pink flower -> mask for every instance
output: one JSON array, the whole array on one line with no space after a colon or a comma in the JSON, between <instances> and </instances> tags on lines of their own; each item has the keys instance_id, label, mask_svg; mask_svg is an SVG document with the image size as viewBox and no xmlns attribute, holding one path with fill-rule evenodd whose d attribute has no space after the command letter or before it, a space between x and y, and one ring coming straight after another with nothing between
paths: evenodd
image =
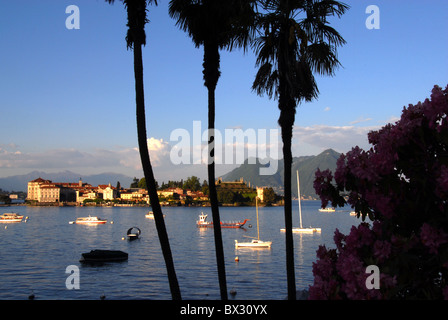
<instances>
[{"instance_id":1,"label":"pink flower","mask_svg":"<svg viewBox=\"0 0 448 320\"><path fill-rule=\"evenodd\" d=\"M373 253L375 258L377 258L380 263L386 260L390 256L392 247L390 243L391 242L378 240L374 243L373 249Z\"/></svg>"},{"instance_id":2,"label":"pink flower","mask_svg":"<svg viewBox=\"0 0 448 320\"><path fill-rule=\"evenodd\" d=\"M348 247L349 248L353 248L355 249L360 248L364 246L370 246L373 244L374 236L373 232L370 229L368 224L366 223L361 223L358 227L354 226L352 226L350 234L346 236L345 241L347 246L346 251Z\"/></svg>"},{"instance_id":3,"label":"pink flower","mask_svg":"<svg viewBox=\"0 0 448 320\"><path fill-rule=\"evenodd\" d=\"M423 244L429 248L430 253L437 254L439 246L443 244L448 242L448 235L440 229L433 227L427 223L424 223L420 230L420 237Z\"/></svg>"}]
</instances>

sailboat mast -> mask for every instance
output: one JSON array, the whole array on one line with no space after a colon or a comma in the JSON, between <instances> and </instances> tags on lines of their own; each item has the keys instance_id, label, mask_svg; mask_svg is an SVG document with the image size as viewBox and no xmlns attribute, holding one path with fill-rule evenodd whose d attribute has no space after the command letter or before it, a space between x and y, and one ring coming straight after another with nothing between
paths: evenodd
<instances>
[{"instance_id":1,"label":"sailboat mast","mask_svg":"<svg viewBox=\"0 0 448 320\"><path fill-rule=\"evenodd\" d=\"M259 231L259 227L258 212L258 197L256 197L256 209L257 225L257 232L258 240L260 240Z\"/></svg>"},{"instance_id":2,"label":"sailboat mast","mask_svg":"<svg viewBox=\"0 0 448 320\"><path fill-rule=\"evenodd\" d=\"M301 205L301 197L300 190L299 173L297 169L297 178L298 194L298 198L299 210L300 224L300 228L303 228L302 224L302 220Z\"/></svg>"}]
</instances>

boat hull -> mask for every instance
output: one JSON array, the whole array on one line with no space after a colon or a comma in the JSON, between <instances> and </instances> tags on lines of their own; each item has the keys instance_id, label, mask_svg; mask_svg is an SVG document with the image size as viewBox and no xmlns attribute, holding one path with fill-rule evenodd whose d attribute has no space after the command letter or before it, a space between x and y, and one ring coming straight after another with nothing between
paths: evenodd
<instances>
[{"instance_id":1,"label":"boat hull","mask_svg":"<svg viewBox=\"0 0 448 320\"><path fill-rule=\"evenodd\" d=\"M292 228L292 232L295 233L319 233L321 232L321 228L315 228L309 227L311 228ZM286 229L282 228L284 229L280 229L281 232L286 232Z\"/></svg>"},{"instance_id":2,"label":"boat hull","mask_svg":"<svg viewBox=\"0 0 448 320\"><path fill-rule=\"evenodd\" d=\"M88 253L83 253L80 262L91 262L95 263L102 262L118 262L128 260L128 254L122 251L108 250L93 250Z\"/></svg>"},{"instance_id":3,"label":"boat hull","mask_svg":"<svg viewBox=\"0 0 448 320\"><path fill-rule=\"evenodd\" d=\"M15 213L4 213L4 214L0 216L0 223L14 223L21 222L23 218L23 215L19 215Z\"/></svg>"},{"instance_id":4,"label":"boat hull","mask_svg":"<svg viewBox=\"0 0 448 320\"><path fill-rule=\"evenodd\" d=\"M15 223L22 222L22 219L18 219L18 218L16 219L0 219L0 223Z\"/></svg>"},{"instance_id":5,"label":"boat hull","mask_svg":"<svg viewBox=\"0 0 448 320\"><path fill-rule=\"evenodd\" d=\"M246 223L250 219L245 219L244 221L232 222L221 222L221 228L242 228ZM197 221L197 226L201 228L213 228L213 222L205 222Z\"/></svg>"},{"instance_id":6,"label":"boat hull","mask_svg":"<svg viewBox=\"0 0 448 320\"><path fill-rule=\"evenodd\" d=\"M106 221L85 221L75 222L75 224L88 225L98 225L105 224L107 223L107 219Z\"/></svg>"},{"instance_id":7,"label":"boat hull","mask_svg":"<svg viewBox=\"0 0 448 320\"><path fill-rule=\"evenodd\" d=\"M272 242L273 241L265 241L257 240L253 240L250 242L238 242L236 239L235 242L235 248L271 248Z\"/></svg>"},{"instance_id":8,"label":"boat hull","mask_svg":"<svg viewBox=\"0 0 448 320\"><path fill-rule=\"evenodd\" d=\"M89 216L90 217L85 217L79 218L74 222L75 224L90 225L95 225L106 224L107 222L107 220L106 219L102 219L97 217L93 217Z\"/></svg>"},{"instance_id":9,"label":"boat hull","mask_svg":"<svg viewBox=\"0 0 448 320\"><path fill-rule=\"evenodd\" d=\"M326 208L324 209L322 208L318 210L319 212L330 213L335 212L335 209L333 208Z\"/></svg>"}]
</instances>

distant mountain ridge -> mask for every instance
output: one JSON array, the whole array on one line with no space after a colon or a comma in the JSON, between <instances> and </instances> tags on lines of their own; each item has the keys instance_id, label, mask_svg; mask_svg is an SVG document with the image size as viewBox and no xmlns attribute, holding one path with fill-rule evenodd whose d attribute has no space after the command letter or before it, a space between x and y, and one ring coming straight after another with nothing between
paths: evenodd
<instances>
[{"instance_id":1,"label":"distant mountain ridge","mask_svg":"<svg viewBox=\"0 0 448 320\"><path fill-rule=\"evenodd\" d=\"M95 186L102 184L107 184L111 183L114 187L119 180L122 187L128 187L132 182L133 178L127 176L122 174L112 173L105 173L89 175L82 175L66 170L66 171L55 173L49 173L38 171L34 171L27 174L0 178L0 189L7 191L27 191L27 183L40 177L55 182L77 182L80 178L85 182Z\"/></svg>"},{"instance_id":2,"label":"distant mountain ridge","mask_svg":"<svg viewBox=\"0 0 448 320\"><path fill-rule=\"evenodd\" d=\"M315 156L308 156L294 157L292 167L292 193L293 197L297 197L297 184L296 171L299 170L300 180L301 196L317 198L313 185L315 173L318 168L322 170L330 169L333 173L337 166L337 160L341 154L332 149L328 149ZM273 187L278 194L283 194L283 170L284 164L283 159L278 162L278 171L273 175L264 176L259 174L259 168L265 166L256 159L256 164L248 164L248 159L239 167L222 176L223 181L234 181L243 178L246 182L250 182L251 186L264 186Z\"/></svg>"}]
</instances>

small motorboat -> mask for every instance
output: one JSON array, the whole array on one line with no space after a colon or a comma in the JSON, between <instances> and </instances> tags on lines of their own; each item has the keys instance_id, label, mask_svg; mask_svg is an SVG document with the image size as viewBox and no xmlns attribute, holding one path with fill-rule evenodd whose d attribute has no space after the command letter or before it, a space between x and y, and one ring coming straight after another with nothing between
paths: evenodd
<instances>
[{"instance_id":1,"label":"small motorboat","mask_svg":"<svg viewBox=\"0 0 448 320\"><path fill-rule=\"evenodd\" d=\"M241 228L251 219L246 219L243 221L229 221L227 222L221 221L221 228ZM199 220L197 222L197 226L200 227L205 227L212 228L213 226L213 222L207 220L208 215L202 212L199 216Z\"/></svg>"},{"instance_id":2,"label":"small motorboat","mask_svg":"<svg viewBox=\"0 0 448 320\"><path fill-rule=\"evenodd\" d=\"M124 251L108 250L92 250L88 253L83 253L80 262L88 262L92 263L107 262L118 262L128 260L128 253L122 252Z\"/></svg>"},{"instance_id":3,"label":"small motorboat","mask_svg":"<svg viewBox=\"0 0 448 320\"><path fill-rule=\"evenodd\" d=\"M136 227L131 227L133 228L128 229L127 234L127 238L130 242L131 241L138 239L141 233L141 231L140 229Z\"/></svg>"},{"instance_id":4,"label":"small motorboat","mask_svg":"<svg viewBox=\"0 0 448 320\"><path fill-rule=\"evenodd\" d=\"M0 223L10 223L21 222L23 218L23 215L20 215L16 213L5 213L2 215L0 215Z\"/></svg>"},{"instance_id":5,"label":"small motorboat","mask_svg":"<svg viewBox=\"0 0 448 320\"><path fill-rule=\"evenodd\" d=\"M94 216L95 217L90 216L88 217L81 217L76 219L75 224L94 225L104 224L108 223L106 219L102 219L98 217Z\"/></svg>"},{"instance_id":6,"label":"small motorboat","mask_svg":"<svg viewBox=\"0 0 448 320\"><path fill-rule=\"evenodd\" d=\"M145 216L145 218L152 219L152 220L154 219L154 215L153 211L148 212ZM167 215L163 214L163 218L167 217L165 216Z\"/></svg>"},{"instance_id":7,"label":"small motorboat","mask_svg":"<svg viewBox=\"0 0 448 320\"><path fill-rule=\"evenodd\" d=\"M153 211L148 212L145 216L145 218L152 219L154 219L154 215Z\"/></svg>"},{"instance_id":8,"label":"small motorboat","mask_svg":"<svg viewBox=\"0 0 448 320\"><path fill-rule=\"evenodd\" d=\"M321 208L320 207L319 212L327 212L325 213L331 212L335 212L335 208L329 207L327 208Z\"/></svg>"}]
</instances>

